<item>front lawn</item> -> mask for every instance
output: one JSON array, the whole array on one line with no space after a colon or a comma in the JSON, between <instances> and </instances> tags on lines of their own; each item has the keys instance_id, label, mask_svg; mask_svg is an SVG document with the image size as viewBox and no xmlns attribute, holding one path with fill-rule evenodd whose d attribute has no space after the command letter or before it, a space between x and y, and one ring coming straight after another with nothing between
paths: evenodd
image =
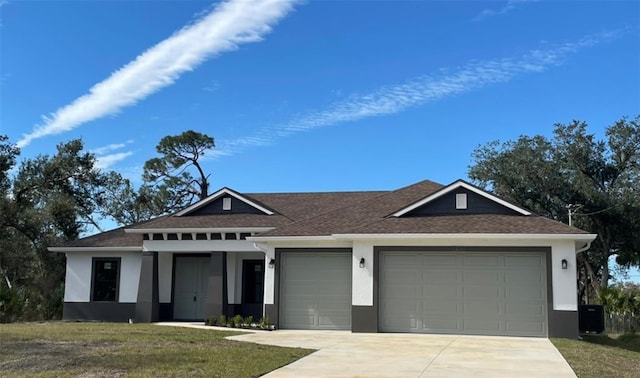
<instances>
[{"instance_id":1,"label":"front lawn","mask_svg":"<svg viewBox=\"0 0 640 378\"><path fill-rule=\"evenodd\" d=\"M0 372L3 377L118 377L122 376L171 377L199 376L204 377L256 377L308 355L312 350L260 345L227 340L223 337L243 333L138 324L82 323L52 322L48 323L32 323L0 324Z\"/></svg>"},{"instance_id":2,"label":"front lawn","mask_svg":"<svg viewBox=\"0 0 640 378\"><path fill-rule=\"evenodd\" d=\"M578 377L640 377L640 335L623 335L618 337L598 336L585 336L583 340L551 339L553 343L568 362Z\"/></svg>"}]
</instances>

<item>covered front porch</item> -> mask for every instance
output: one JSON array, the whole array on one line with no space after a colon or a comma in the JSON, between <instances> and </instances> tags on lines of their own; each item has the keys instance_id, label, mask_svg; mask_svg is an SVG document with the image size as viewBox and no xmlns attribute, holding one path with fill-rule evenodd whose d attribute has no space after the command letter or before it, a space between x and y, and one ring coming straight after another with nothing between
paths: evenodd
<instances>
[{"instance_id":1,"label":"covered front porch","mask_svg":"<svg viewBox=\"0 0 640 378\"><path fill-rule=\"evenodd\" d=\"M264 313L264 294L265 272L268 267L264 252L255 248L253 244L244 239L258 230L212 230L193 232L161 232L145 233L142 252L134 322L152 322L173 320L180 321L202 321L212 316L251 316L255 319L260 319Z\"/></svg>"}]
</instances>

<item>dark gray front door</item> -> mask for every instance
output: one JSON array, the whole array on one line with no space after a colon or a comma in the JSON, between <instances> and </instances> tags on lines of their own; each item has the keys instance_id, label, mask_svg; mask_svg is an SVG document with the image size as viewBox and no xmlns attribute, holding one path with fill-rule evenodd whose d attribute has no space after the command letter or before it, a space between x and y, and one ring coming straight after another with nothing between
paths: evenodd
<instances>
[{"instance_id":1,"label":"dark gray front door","mask_svg":"<svg viewBox=\"0 0 640 378\"><path fill-rule=\"evenodd\" d=\"M256 322L262 317L263 311L264 283L264 260L243 260L242 297L242 308L243 316L252 316Z\"/></svg>"},{"instance_id":2,"label":"dark gray front door","mask_svg":"<svg viewBox=\"0 0 640 378\"><path fill-rule=\"evenodd\" d=\"M174 319L179 320L203 320L205 316L204 311L206 299L210 260L209 256L197 257L187 256L185 257L176 257L175 264L174 307Z\"/></svg>"}]
</instances>

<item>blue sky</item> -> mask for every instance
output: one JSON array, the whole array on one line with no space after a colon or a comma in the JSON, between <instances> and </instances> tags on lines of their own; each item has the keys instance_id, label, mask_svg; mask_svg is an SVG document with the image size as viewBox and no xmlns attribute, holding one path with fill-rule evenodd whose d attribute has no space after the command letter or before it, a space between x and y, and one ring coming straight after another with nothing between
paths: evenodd
<instances>
[{"instance_id":1,"label":"blue sky","mask_svg":"<svg viewBox=\"0 0 640 378\"><path fill-rule=\"evenodd\" d=\"M554 122L587 121L598 135L619 117L640 114L640 3L636 1L328 1L243 0L225 3L201 1L0 1L0 132L21 146L24 158L55 151L55 144L79 137L100 157L100 164L138 181L144 161L155 156L155 146L162 137L191 129L214 136L217 147L204 162L215 188L227 186L242 192L394 189L426 178L446 184L467 176L471 153L477 146L496 139L514 139L520 135L551 134Z\"/></svg>"},{"instance_id":2,"label":"blue sky","mask_svg":"<svg viewBox=\"0 0 640 378\"><path fill-rule=\"evenodd\" d=\"M597 134L623 115L636 115L640 109L640 6L638 2L453 1L244 1L223 4L199 1L78 1L2 2L0 34L0 131L22 146L24 156L53 152L56 144L81 136L89 149L101 156L101 165L138 179L143 162L154 156L154 147L161 137L192 129L215 136L217 147L205 164L213 179L213 187L228 186L240 191L292 191L392 189L426 178L445 183L466 177L472 149L493 139L510 140L522 134L550 134L554 123L585 119Z\"/></svg>"}]
</instances>

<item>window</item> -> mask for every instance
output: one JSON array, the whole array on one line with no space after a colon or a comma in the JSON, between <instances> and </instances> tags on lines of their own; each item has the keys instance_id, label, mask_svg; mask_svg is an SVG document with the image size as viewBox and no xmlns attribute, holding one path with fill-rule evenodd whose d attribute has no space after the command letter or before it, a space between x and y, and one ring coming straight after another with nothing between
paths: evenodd
<instances>
[{"instance_id":1,"label":"window","mask_svg":"<svg viewBox=\"0 0 640 378\"><path fill-rule=\"evenodd\" d=\"M232 199L230 197L227 197L223 198L223 209L224 211L228 211L231 210Z\"/></svg>"},{"instance_id":2,"label":"window","mask_svg":"<svg viewBox=\"0 0 640 378\"><path fill-rule=\"evenodd\" d=\"M93 258L92 285L92 301L106 301L115 302L118 298L119 275L120 269L120 258Z\"/></svg>"},{"instance_id":3,"label":"window","mask_svg":"<svg viewBox=\"0 0 640 378\"><path fill-rule=\"evenodd\" d=\"M460 193L456 194L456 209L467 209L467 194L465 193Z\"/></svg>"}]
</instances>

